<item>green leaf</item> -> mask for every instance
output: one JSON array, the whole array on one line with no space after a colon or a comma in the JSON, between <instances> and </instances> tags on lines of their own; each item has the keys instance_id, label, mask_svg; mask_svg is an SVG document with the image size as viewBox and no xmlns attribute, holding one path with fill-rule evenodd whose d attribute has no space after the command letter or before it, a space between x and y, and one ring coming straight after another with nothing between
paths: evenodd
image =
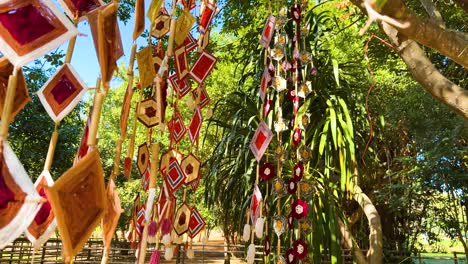
<instances>
[{"instance_id":1,"label":"green leaf","mask_svg":"<svg viewBox=\"0 0 468 264\"><path fill-rule=\"evenodd\" d=\"M338 97L338 101L342 108L342 110L345 116L347 125L348 125L348 131L352 139L353 137L354 139L354 133L353 124L350 115L349 111L345 102L343 99Z\"/></svg>"},{"instance_id":2,"label":"green leaf","mask_svg":"<svg viewBox=\"0 0 468 264\"><path fill-rule=\"evenodd\" d=\"M327 119L327 120L324 125L323 130L321 134L321 136L319 146L319 154L322 155L323 155L324 149L327 139L328 132L330 120Z\"/></svg>"},{"instance_id":3,"label":"green leaf","mask_svg":"<svg viewBox=\"0 0 468 264\"><path fill-rule=\"evenodd\" d=\"M332 137L333 143L336 150L337 148L337 121L336 114L335 110L331 107L329 108L330 116L330 122Z\"/></svg>"},{"instance_id":4,"label":"green leaf","mask_svg":"<svg viewBox=\"0 0 468 264\"><path fill-rule=\"evenodd\" d=\"M332 59L333 68L334 72L335 82L336 80L337 87L340 87L339 74L339 70L338 61L336 59Z\"/></svg>"}]
</instances>

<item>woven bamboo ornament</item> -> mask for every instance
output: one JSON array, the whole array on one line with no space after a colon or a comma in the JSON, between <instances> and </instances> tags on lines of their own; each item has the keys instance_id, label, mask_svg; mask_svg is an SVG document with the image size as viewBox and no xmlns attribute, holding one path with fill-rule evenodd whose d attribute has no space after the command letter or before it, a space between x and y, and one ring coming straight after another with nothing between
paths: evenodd
<instances>
[{"instance_id":1,"label":"woven bamboo ornament","mask_svg":"<svg viewBox=\"0 0 468 264\"><path fill-rule=\"evenodd\" d=\"M1 190L0 223L0 249L2 249L14 240L30 225L41 206L42 198L37 192L34 186L22 165L6 141L0 138L0 186Z\"/></svg>"},{"instance_id":2,"label":"woven bamboo ornament","mask_svg":"<svg viewBox=\"0 0 468 264\"><path fill-rule=\"evenodd\" d=\"M69 17L75 17L79 19L80 20L82 20L86 18L86 14L102 6L103 6L103 2L100 0L59 0L59 2Z\"/></svg>"},{"instance_id":3,"label":"woven bamboo ornament","mask_svg":"<svg viewBox=\"0 0 468 264\"><path fill-rule=\"evenodd\" d=\"M65 15L58 10L50 0L29 0L21 1L7 0L0 3L0 51L15 67L20 67L28 63L50 51L58 47L63 43L79 33L75 27Z\"/></svg>"},{"instance_id":4,"label":"woven bamboo ornament","mask_svg":"<svg viewBox=\"0 0 468 264\"><path fill-rule=\"evenodd\" d=\"M135 21L133 33L133 41L135 41L143 32L145 27L144 8L144 0L136 0L135 3Z\"/></svg>"},{"instance_id":5,"label":"woven bamboo ornament","mask_svg":"<svg viewBox=\"0 0 468 264\"><path fill-rule=\"evenodd\" d=\"M89 153L75 165L67 171L55 182L54 186L46 189L46 193L50 200L51 205L56 217L60 235L63 242L65 259L66 262L70 261L81 249L100 221L105 212L107 203L105 192L103 171L98 151L94 150Z\"/></svg>"},{"instance_id":6,"label":"woven bamboo ornament","mask_svg":"<svg viewBox=\"0 0 468 264\"><path fill-rule=\"evenodd\" d=\"M152 49L151 45L149 45L136 54L136 55L140 77L140 85L144 88L149 86L152 85L156 74L155 71L152 60Z\"/></svg>"},{"instance_id":7,"label":"woven bamboo ornament","mask_svg":"<svg viewBox=\"0 0 468 264\"><path fill-rule=\"evenodd\" d=\"M163 0L151 0L151 2L146 15L148 15L147 16L151 22L155 21L157 14L157 13L163 2Z\"/></svg>"},{"instance_id":8,"label":"woven bamboo ornament","mask_svg":"<svg viewBox=\"0 0 468 264\"><path fill-rule=\"evenodd\" d=\"M79 102L84 93L87 89L87 87L70 64L66 63L61 67L59 69L52 78L48 80L44 86L39 90L37 94L40 100L50 117L56 122L61 121L64 117L70 113Z\"/></svg>"},{"instance_id":9,"label":"woven bamboo ornament","mask_svg":"<svg viewBox=\"0 0 468 264\"><path fill-rule=\"evenodd\" d=\"M116 60L120 58L123 54L123 52L119 28L117 24L117 3L111 3L89 13L88 17L95 46L101 71L101 78L104 83L108 83L110 80L114 71L117 70Z\"/></svg>"},{"instance_id":10,"label":"woven bamboo ornament","mask_svg":"<svg viewBox=\"0 0 468 264\"><path fill-rule=\"evenodd\" d=\"M24 78L23 71L20 69L18 72L17 88L16 89L15 96L13 104L10 119L11 117L10 123L14 118L31 99L28 93L26 82ZM5 57L1 57L0 60L0 118L4 108L5 101L8 85L9 76L13 73L14 67Z\"/></svg>"},{"instance_id":11,"label":"woven bamboo ornament","mask_svg":"<svg viewBox=\"0 0 468 264\"><path fill-rule=\"evenodd\" d=\"M42 205L31 224L25 231L26 236L32 244L34 249L38 249L48 240L55 230L57 225L56 220L49 201L48 200L42 204ZM45 199L47 198L45 191L45 186L52 186L54 182L48 170L44 170L41 174L37 179L34 185L39 195Z\"/></svg>"},{"instance_id":12,"label":"woven bamboo ornament","mask_svg":"<svg viewBox=\"0 0 468 264\"><path fill-rule=\"evenodd\" d=\"M196 18L192 15L188 9L184 9L181 14L178 18L175 27L175 32L177 32L174 39L176 46L183 44L191 29L196 20Z\"/></svg>"},{"instance_id":13,"label":"woven bamboo ornament","mask_svg":"<svg viewBox=\"0 0 468 264\"><path fill-rule=\"evenodd\" d=\"M103 241L105 248L110 248L113 235L118 223L118 221L123 210L121 206L120 199L116 190L116 186L114 180L110 178L107 188L106 195L107 203L107 207L102 219L101 223L102 229L102 235Z\"/></svg>"}]
</instances>

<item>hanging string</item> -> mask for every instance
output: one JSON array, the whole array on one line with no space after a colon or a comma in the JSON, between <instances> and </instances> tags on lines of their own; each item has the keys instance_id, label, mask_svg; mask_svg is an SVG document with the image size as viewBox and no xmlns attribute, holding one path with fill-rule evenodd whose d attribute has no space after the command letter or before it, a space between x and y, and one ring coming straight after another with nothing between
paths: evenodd
<instances>
[{"instance_id":1,"label":"hanging string","mask_svg":"<svg viewBox=\"0 0 468 264\"><path fill-rule=\"evenodd\" d=\"M393 49L394 47L390 44L384 40L374 34L371 34L371 35L366 43L364 47L364 56L367 66L369 72L371 77L371 81L372 81L367 93L365 103L365 107L370 130L368 139L362 155L361 156L361 160L364 165L366 165L364 158L367 151L373 138L373 123L371 115L369 110L368 101L370 94L375 86L376 83L374 73L370 63L370 61L368 57L368 49L370 41L374 38L378 39L380 42L389 47Z\"/></svg>"}]
</instances>

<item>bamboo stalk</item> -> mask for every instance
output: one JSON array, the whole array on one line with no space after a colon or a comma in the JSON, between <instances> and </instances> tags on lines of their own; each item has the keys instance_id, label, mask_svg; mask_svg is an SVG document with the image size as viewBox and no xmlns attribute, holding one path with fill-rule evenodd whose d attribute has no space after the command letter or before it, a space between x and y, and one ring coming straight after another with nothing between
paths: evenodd
<instances>
[{"instance_id":1,"label":"bamboo stalk","mask_svg":"<svg viewBox=\"0 0 468 264\"><path fill-rule=\"evenodd\" d=\"M149 189L155 191L157 180L157 173L159 170L159 157L160 149L159 142L151 145L152 158L151 159L151 166L149 184ZM150 218L152 206L147 204L146 210L150 210L145 212L145 216L144 229L143 231L138 260L138 264L144 264L147 248L147 243L148 233L149 221L146 221ZM148 200L150 199L148 196Z\"/></svg>"},{"instance_id":2,"label":"bamboo stalk","mask_svg":"<svg viewBox=\"0 0 468 264\"><path fill-rule=\"evenodd\" d=\"M45 170L49 171L51 167L53 160L54 155L59 135L58 131L58 127L60 123L59 121L55 123L54 133L53 131L51 138L46 159L44 166L44 170Z\"/></svg>"},{"instance_id":3,"label":"bamboo stalk","mask_svg":"<svg viewBox=\"0 0 468 264\"><path fill-rule=\"evenodd\" d=\"M70 39L67 50L65 61L65 63L70 63L72 59L73 54L76 42L77 37L76 35ZM78 21L77 17L75 17L74 20L74 25L76 26Z\"/></svg>"},{"instance_id":4,"label":"bamboo stalk","mask_svg":"<svg viewBox=\"0 0 468 264\"><path fill-rule=\"evenodd\" d=\"M98 90L97 91L95 91L99 94L97 94L94 102L91 124L89 128L88 146L93 147L95 147L97 143L97 134L102 108L104 98L104 94Z\"/></svg>"},{"instance_id":5,"label":"bamboo stalk","mask_svg":"<svg viewBox=\"0 0 468 264\"><path fill-rule=\"evenodd\" d=\"M173 49L174 43L175 31L176 21L175 19L171 19L170 28L170 32L168 44L167 51L167 55L168 57L172 57L173 55Z\"/></svg>"},{"instance_id":6,"label":"bamboo stalk","mask_svg":"<svg viewBox=\"0 0 468 264\"><path fill-rule=\"evenodd\" d=\"M12 75L10 75L8 83L7 92L5 98L4 106L2 116L2 121L0 129L0 141L5 140L6 141L8 134L9 127L11 116L12 109L16 91L18 78L18 69L15 67L13 71Z\"/></svg>"},{"instance_id":7,"label":"bamboo stalk","mask_svg":"<svg viewBox=\"0 0 468 264\"><path fill-rule=\"evenodd\" d=\"M136 109L135 110L135 114L132 126L132 133L130 137L130 139L129 146L127 150L127 154L126 158L132 159L134 152L135 139L136 135L137 121L137 117L138 105L142 99L143 93L142 95L142 91L140 91L140 95L138 100ZM128 175L129 180L130 179L130 175Z\"/></svg>"}]
</instances>

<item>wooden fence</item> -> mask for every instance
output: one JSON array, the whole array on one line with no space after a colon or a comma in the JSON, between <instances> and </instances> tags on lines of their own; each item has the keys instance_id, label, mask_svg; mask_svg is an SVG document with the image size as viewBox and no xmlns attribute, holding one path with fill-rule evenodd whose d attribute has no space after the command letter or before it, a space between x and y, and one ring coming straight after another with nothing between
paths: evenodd
<instances>
[{"instance_id":1,"label":"wooden fence","mask_svg":"<svg viewBox=\"0 0 468 264\"><path fill-rule=\"evenodd\" d=\"M32 263L49 264L63 263L62 254L62 244L60 240L56 239L52 239L46 242L42 248L35 252L27 239L21 237L0 251L0 264ZM187 259L185 244L178 245L174 252L174 257L172 261L161 261L161 263L180 263L184 264L201 263L211 264L218 263L224 263L224 259L230 259L230 264L241 263L245 256L245 245L232 245L228 247L221 241L210 241L207 245L201 244L193 244L195 258L191 259ZM78 263L97 264L101 263L103 248L102 240L89 240L81 251L74 259L74 263ZM131 249L130 243L116 241L112 244L111 253L109 259L109 264L120 264L135 263L136 259L135 254L135 249ZM407 257L405 262L399 262L406 257L400 256L394 259L399 259L397 263L412 263L416 264L435 263L446 264L450 263L457 264L467 264L463 252L455 252L452 257L425 257L420 255ZM343 263L353 263L353 256L349 250L343 250ZM257 246L256 263L263 263L263 246ZM155 244L149 244L146 259L148 261L154 249ZM328 255L322 255L322 264L330 263ZM160 253L164 256L164 250Z\"/></svg>"}]
</instances>

